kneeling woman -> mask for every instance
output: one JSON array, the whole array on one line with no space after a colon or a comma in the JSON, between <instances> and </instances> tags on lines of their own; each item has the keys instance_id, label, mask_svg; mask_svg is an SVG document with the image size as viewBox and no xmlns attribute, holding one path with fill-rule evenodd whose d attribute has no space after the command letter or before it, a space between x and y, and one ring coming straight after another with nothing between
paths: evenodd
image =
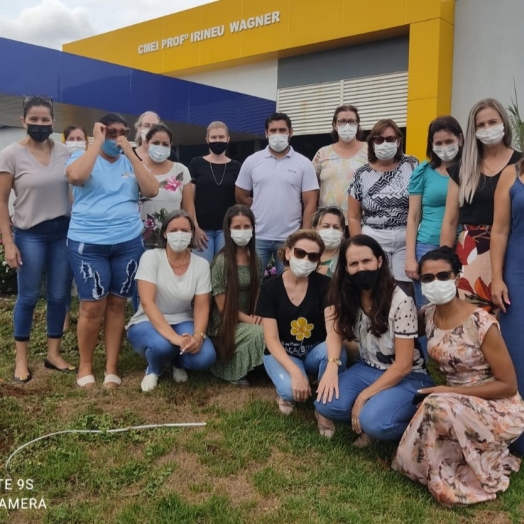
<instances>
[{"instance_id":1,"label":"kneeling woman","mask_svg":"<svg viewBox=\"0 0 524 524\"><path fill-rule=\"evenodd\" d=\"M439 502L445 504L469 504L495 499L497 492L508 489L510 472L519 470L520 461L509 453L508 446L524 432L524 403L517 391L517 380L513 365L496 320L483 309L461 300L456 296L461 264L457 256L450 248L443 247L429 252L420 259L419 270L422 292L431 304L423 313L430 357L435 360L446 377L448 385L424 389L421 393L429 395L423 402L401 440L393 467L407 476L424 484Z\"/></svg>"},{"instance_id":2,"label":"kneeling woman","mask_svg":"<svg viewBox=\"0 0 524 524\"><path fill-rule=\"evenodd\" d=\"M341 338L336 356L328 362L325 343L326 336L325 307L327 291L330 279L316 271L324 249L324 243L316 231L310 230L300 230L288 236L281 258L286 268L283 273L267 281L262 285L256 313L261 317L267 350L264 360L266 371L276 387L278 395L277 402L282 413L288 414L292 412L295 402L305 402L311 395L308 374L320 378L328 365L335 375L345 366L346 356L341 352L342 344ZM320 432L331 437L331 431L323 432L323 426L319 425Z\"/></svg>"},{"instance_id":3,"label":"kneeling woman","mask_svg":"<svg viewBox=\"0 0 524 524\"><path fill-rule=\"evenodd\" d=\"M369 443L369 437L384 440L399 440L416 410L411 401L418 390L433 384L425 369L423 357L413 344L417 334L417 315L414 301L397 286L392 276L383 250L376 240L366 235L357 235L343 242L340 250L339 261L332 283L328 300L332 306L327 317L331 325L326 338L329 360L339 358L342 340L357 341L359 345L360 361L338 376L332 368L327 370L319 384L316 407L324 426L329 421L351 421L353 430L363 436L354 444L361 446Z\"/></svg>"},{"instance_id":4,"label":"kneeling woman","mask_svg":"<svg viewBox=\"0 0 524 524\"><path fill-rule=\"evenodd\" d=\"M142 256L136 276L140 301L139 309L129 322L127 335L133 349L147 359L148 365L141 387L143 391L150 391L157 386L158 379L167 365L172 364L173 377L176 382L183 382L187 380L185 368L198 370L209 369L216 361L214 346L206 336L210 306L211 285L209 264L206 260L191 253L190 247L194 247L195 226L191 217L183 210L177 210L170 213L163 221L160 234L164 247L146 251Z\"/></svg>"}]
</instances>

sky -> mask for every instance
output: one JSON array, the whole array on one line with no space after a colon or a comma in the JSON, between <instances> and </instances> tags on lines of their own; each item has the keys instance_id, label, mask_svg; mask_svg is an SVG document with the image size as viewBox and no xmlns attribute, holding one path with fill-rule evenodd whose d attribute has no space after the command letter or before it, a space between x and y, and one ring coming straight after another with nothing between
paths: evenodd
<instances>
[{"instance_id":1,"label":"sky","mask_svg":"<svg viewBox=\"0 0 524 524\"><path fill-rule=\"evenodd\" d=\"M0 36L28 43L61 50L62 44L177 12L212 2L217 0L0 0Z\"/></svg>"}]
</instances>

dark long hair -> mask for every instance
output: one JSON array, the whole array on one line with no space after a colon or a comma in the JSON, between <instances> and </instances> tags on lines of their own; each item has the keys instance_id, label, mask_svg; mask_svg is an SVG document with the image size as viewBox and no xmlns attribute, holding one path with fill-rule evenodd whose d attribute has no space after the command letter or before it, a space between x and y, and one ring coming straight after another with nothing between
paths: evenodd
<instances>
[{"instance_id":1,"label":"dark long hair","mask_svg":"<svg viewBox=\"0 0 524 524\"><path fill-rule=\"evenodd\" d=\"M225 361L231 358L235 350L235 335L238 322L240 287L238 274L237 253L237 246L232 239L230 231L232 219L236 216L246 216L250 220L253 231L253 235L247 246L249 254L250 281L249 294L249 306L248 315L254 314L259 292L261 275L260 276L255 247L255 216L248 206L236 205L228 209L224 218L223 229L225 245L212 263L212 268L221 254L224 258L224 280L227 286L224 305L218 330L219 343L217 348L220 358Z\"/></svg>"},{"instance_id":2,"label":"dark long hair","mask_svg":"<svg viewBox=\"0 0 524 524\"><path fill-rule=\"evenodd\" d=\"M377 241L366 235L357 235L343 241L340 247L338 263L328 291L328 303L334 306L335 331L351 342L357 339L355 328L359 311L362 307L360 298L361 292L350 279L347 270L347 261L346 256L348 248L353 245L358 246L364 246L370 248L376 258L382 257L382 264L380 268L377 281L371 292L371 324L369 330L374 336L379 337L388 330L388 319L394 290L396 285L389 268L387 256Z\"/></svg>"},{"instance_id":3,"label":"dark long hair","mask_svg":"<svg viewBox=\"0 0 524 524\"><path fill-rule=\"evenodd\" d=\"M461 139L463 140L463 134L461 126L455 118L451 116L442 116L435 119L429 124L428 133L428 140L427 144L426 155L430 162L431 167L435 169L441 165L442 161L433 150L433 139L436 132L443 131L447 131L456 136L459 141L459 151L453 162L459 162L462 156L463 144L460 144Z\"/></svg>"}]
</instances>

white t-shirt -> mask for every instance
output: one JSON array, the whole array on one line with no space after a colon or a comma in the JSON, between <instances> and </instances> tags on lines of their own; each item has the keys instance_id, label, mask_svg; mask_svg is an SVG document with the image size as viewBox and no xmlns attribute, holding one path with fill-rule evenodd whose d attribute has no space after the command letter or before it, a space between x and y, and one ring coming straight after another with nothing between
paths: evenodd
<instances>
[{"instance_id":1,"label":"white t-shirt","mask_svg":"<svg viewBox=\"0 0 524 524\"><path fill-rule=\"evenodd\" d=\"M175 275L169 263L165 249L159 248L145 252L141 257L135 280L141 280L153 283L157 286L156 298L155 302L166 320L171 325L175 325L185 321L193 321L193 312L191 304L195 295L210 293L212 289L209 263L203 258L192 253L188 268L182 276ZM127 328L138 323L149 320L141 305L128 324Z\"/></svg>"},{"instance_id":2,"label":"white t-shirt","mask_svg":"<svg viewBox=\"0 0 524 524\"><path fill-rule=\"evenodd\" d=\"M304 156L294 151L291 146L285 157L278 159L272 155L268 147L265 149L254 154L247 158L241 168L236 184L239 188L249 191L253 191L253 204L251 208L256 218L256 233L257 239L274 241L283 241L292 233L299 229L302 221L302 193L320 189L313 164Z\"/></svg>"}]
</instances>

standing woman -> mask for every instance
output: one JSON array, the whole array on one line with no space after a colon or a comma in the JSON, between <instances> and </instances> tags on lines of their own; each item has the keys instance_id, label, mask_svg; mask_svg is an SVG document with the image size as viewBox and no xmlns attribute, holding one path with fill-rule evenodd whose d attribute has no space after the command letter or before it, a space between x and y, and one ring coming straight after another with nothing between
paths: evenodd
<instances>
[{"instance_id":1,"label":"standing woman","mask_svg":"<svg viewBox=\"0 0 524 524\"><path fill-rule=\"evenodd\" d=\"M458 287L460 297L493 313L496 311L491 296L491 276L490 241L494 212L494 193L501 174L505 167L516 163L522 155L511 148L512 138L511 125L506 110L497 100L489 98L477 102L470 111L461 163L453 166L449 169L450 179L445 212L439 244L454 248L457 228L460 224L462 228L455 249L463 266L463 274Z\"/></svg>"},{"instance_id":2,"label":"standing woman","mask_svg":"<svg viewBox=\"0 0 524 524\"><path fill-rule=\"evenodd\" d=\"M409 203L408 185L413 171L418 164L418 159L403 154L402 147L402 133L393 120L385 119L376 123L368 138L368 163L356 171L349 193L348 202L348 223L350 236L361 234L369 235L379 243L387 255L393 278L406 292L411 293L411 279L405 274L406 254L406 233Z\"/></svg>"},{"instance_id":3,"label":"standing woman","mask_svg":"<svg viewBox=\"0 0 524 524\"><path fill-rule=\"evenodd\" d=\"M225 247L215 258L211 266L212 294L214 298L209 334L213 341L219 357L216 364L210 369L213 374L231 383L245 387L249 386L247 374L256 367L262 365L265 346L261 318L254 314L260 286L261 262L255 251L255 218L252 212L247 206L237 205L230 208L225 215L223 228L225 241Z\"/></svg>"},{"instance_id":4,"label":"standing woman","mask_svg":"<svg viewBox=\"0 0 524 524\"><path fill-rule=\"evenodd\" d=\"M65 146L49 138L53 132L54 118L52 100L46 97L30 96L24 98L22 123L28 135L20 141L6 147L0 154L0 228L8 266L17 269L18 293L14 311L14 334L16 351L14 381L20 383L27 383L33 377L28 367L27 351L32 325L34 310L40 294L43 276L46 275L47 330L47 357L44 362L46 367L65 372L72 372L76 369L62 358L59 351L63 330L67 295L70 291L70 284L66 240L70 214L68 186L64 173L69 154ZM12 222L14 233L12 233L8 205L11 190L15 191L14 212Z\"/></svg>"},{"instance_id":5,"label":"standing woman","mask_svg":"<svg viewBox=\"0 0 524 524\"><path fill-rule=\"evenodd\" d=\"M439 247L442 224L444 217L449 178L447 169L453 164L460 161L463 144L463 134L460 125L456 119L450 116L442 116L432 121L429 126L426 155L429 161L424 161L414 171L409 183L409 209L406 236L406 274L414 283L416 304L418 309L427 303L421 292L421 287L418 278L418 263L424 254Z\"/></svg>"},{"instance_id":6,"label":"standing woman","mask_svg":"<svg viewBox=\"0 0 524 524\"><path fill-rule=\"evenodd\" d=\"M312 218L312 226L318 233L324 242L325 248L319 265L317 271L322 274L332 277L338 264L339 248L344 237L345 225L345 217L341 208L334 206L320 207Z\"/></svg>"},{"instance_id":7,"label":"standing woman","mask_svg":"<svg viewBox=\"0 0 524 524\"><path fill-rule=\"evenodd\" d=\"M368 161L368 146L366 142L361 141L360 118L357 108L351 105L342 105L336 109L333 118L331 136L335 143L321 148L314 157L313 164L320 182L320 189L319 206L335 206L341 208L345 217L347 213L347 192L356 170Z\"/></svg>"},{"instance_id":8,"label":"standing woman","mask_svg":"<svg viewBox=\"0 0 524 524\"><path fill-rule=\"evenodd\" d=\"M229 207L235 205L235 183L241 167L240 163L227 157L226 150L230 139L228 129L224 123L216 121L208 125L206 140L210 151L208 155L194 158L189 165L195 200L196 242L198 249L195 253L201 255L210 263L224 246L223 220Z\"/></svg>"},{"instance_id":9,"label":"standing woman","mask_svg":"<svg viewBox=\"0 0 524 524\"><path fill-rule=\"evenodd\" d=\"M524 395L524 351L522 351L522 331L524 303L524 161L520 160L515 166L509 166L502 173L495 194L494 220L491 238L492 294L494 305L501 309L500 318L500 328L515 367L520 394ZM514 448L520 455L524 455L524 438L520 437L514 444Z\"/></svg>"},{"instance_id":10,"label":"standing woman","mask_svg":"<svg viewBox=\"0 0 524 524\"><path fill-rule=\"evenodd\" d=\"M80 355L80 363L77 382L80 387L92 386L95 382L93 374L93 356L98 340L101 325L104 320L106 363L104 384L110 388L121 385L121 379L118 375L118 357L123 337L127 299L132 297L135 285L134 278L143 249L142 228L138 204L140 194L145 197L155 197L159 190L158 181L146 168L136 155L127 139L129 131L126 121L117 113L107 113L95 124L93 132L94 142L86 152L73 154L67 165L66 176L73 188L73 210L68 236L69 259L77 286L80 303L77 335Z\"/></svg>"},{"instance_id":11,"label":"standing woman","mask_svg":"<svg viewBox=\"0 0 524 524\"><path fill-rule=\"evenodd\" d=\"M144 160L147 156L147 148L145 142L147 134L153 125L159 124L161 122L159 115L152 111L146 111L140 115L134 125L136 133L135 134L135 143L137 147L134 148L134 152L140 160Z\"/></svg>"}]
</instances>

